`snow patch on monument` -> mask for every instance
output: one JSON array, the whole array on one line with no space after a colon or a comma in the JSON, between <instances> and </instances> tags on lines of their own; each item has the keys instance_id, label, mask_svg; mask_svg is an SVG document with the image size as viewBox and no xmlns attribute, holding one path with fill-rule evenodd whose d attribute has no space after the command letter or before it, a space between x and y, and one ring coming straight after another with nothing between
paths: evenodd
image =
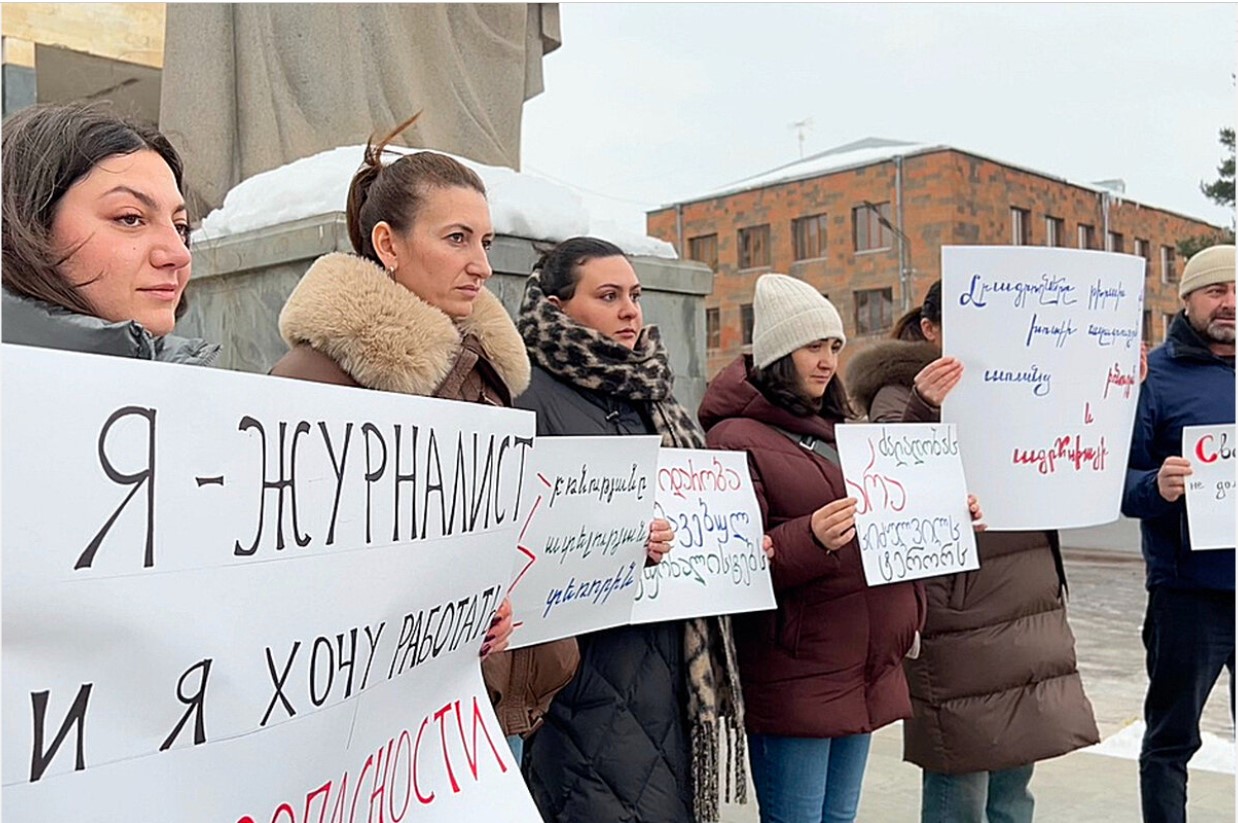
<instances>
[{"instance_id":1,"label":"snow patch on monument","mask_svg":"<svg viewBox=\"0 0 1238 823\"><path fill-rule=\"evenodd\" d=\"M229 191L221 207L208 214L191 238L196 243L263 229L301 219L344 211L351 179L362 163L364 147L357 145L332 149L247 178ZM677 255L672 244L622 228L609 220L593 218L578 195L566 187L540 177L451 155L480 175L486 187L495 233L540 241L556 242L575 236L587 235L609 240L629 254L675 259ZM392 146L388 162L395 160L395 153L410 153L419 150Z\"/></svg>"}]
</instances>

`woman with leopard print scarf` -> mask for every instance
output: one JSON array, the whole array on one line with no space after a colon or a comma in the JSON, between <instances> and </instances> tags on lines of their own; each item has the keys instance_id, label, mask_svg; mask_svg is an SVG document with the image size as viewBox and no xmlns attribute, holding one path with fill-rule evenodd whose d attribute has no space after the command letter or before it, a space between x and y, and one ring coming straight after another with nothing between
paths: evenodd
<instances>
[{"instance_id":1,"label":"woman with leopard print scarf","mask_svg":"<svg viewBox=\"0 0 1238 823\"><path fill-rule=\"evenodd\" d=\"M720 734L727 737L726 783L729 800L733 781L738 802L746 801L742 702L728 617L618 627L578 637L582 661L576 677L553 701L543 726L529 738L524 768L534 798L547 823L623 820L651 823L688 823L718 820ZM704 447L704 437L690 414L672 397L672 373L657 328L643 325L639 279L623 252L611 243L591 238L572 238L542 256L529 281L517 323L533 364L530 387L515 405L537 412L537 436L661 434L666 447ZM674 535L665 521L655 520L650 535L649 562L659 562Z\"/></svg>"}]
</instances>

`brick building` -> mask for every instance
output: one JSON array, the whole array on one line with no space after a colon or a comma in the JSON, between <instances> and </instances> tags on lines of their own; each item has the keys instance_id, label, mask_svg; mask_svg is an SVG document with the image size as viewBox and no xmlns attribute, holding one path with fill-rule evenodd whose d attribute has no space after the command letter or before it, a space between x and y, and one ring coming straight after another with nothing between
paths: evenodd
<instances>
[{"instance_id":1,"label":"brick building","mask_svg":"<svg viewBox=\"0 0 1238 823\"><path fill-rule=\"evenodd\" d=\"M1109 250L1142 256L1148 262L1144 337L1154 342L1163 338L1166 321L1179 308L1176 285L1183 267L1175 246L1186 237L1220 233L1220 227L1124 197L1122 181L1082 184L942 145L923 145L871 138L830 150L748 179L723 190L647 213L647 233L675 244L681 256L703 261L716 272L714 289L706 304L708 375L731 361L751 337L751 298L756 277L771 270L800 277L827 295L840 311L850 340L885 335L905 308L918 304L929 284L940 277L940 246L1027 244Z\"/></svg>"}]
</instances>

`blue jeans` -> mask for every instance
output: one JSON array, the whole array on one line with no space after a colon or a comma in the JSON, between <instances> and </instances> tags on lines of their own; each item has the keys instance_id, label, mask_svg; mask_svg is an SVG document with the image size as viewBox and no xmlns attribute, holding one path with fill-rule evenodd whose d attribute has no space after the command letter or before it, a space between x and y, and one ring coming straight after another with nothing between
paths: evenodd
<instances>
[{"instance_id":1,"label":"blue jeans","mask_svg":"<svg viewBox=\"0 0 1238 823\"><path fill-rule=\"evenodd\" d=\"M1234 622L1235 597L1233 591L1181 590L1158 586L1150 590L1143 632L1149 685L1144 710L1146 725L1139 761L1140 784L1143 819L1148 823L1183 823L1186 819L1187 763L1201 745L1199 725L1204 706L1223 669L1229 670L1231 714L1234 703L1235 629Z\"/></svg>"},{"instance_id":2,"label":"blue jeans","mask_svg":"<svg viewBox=\"0 0 1238 823\"><path fill-rule=\"evenodd\" d=\"M1033 820L1034 800L1028 788L1033 772L1033 764L1010 769L947 775L924 770L922 777L921 823L1029 823Z\"/></svg>"},{"instance_id":3,"label":"blue jeans","mask_svg":"<svg viewBox=\"0 0 1238 823\"><path fill-rule=\"evenodd\" d=\"M519 734L506 737L506 741L514 756L517 768L520 769L524 747L524 740Z\"/></svg>"},{"instance_id":4,"label":"blue jeans","mask_svg":"<svg viewBox=\"0 0 1238 823\"><path fill-rule=\"evenodd\" d=\"M871 735L863 734L839 738L801 738L752 734L748 736L748 746L761 823L850 823L855 820L860 798L862 780L869 750Z\"/></svg>"}]
</instances>

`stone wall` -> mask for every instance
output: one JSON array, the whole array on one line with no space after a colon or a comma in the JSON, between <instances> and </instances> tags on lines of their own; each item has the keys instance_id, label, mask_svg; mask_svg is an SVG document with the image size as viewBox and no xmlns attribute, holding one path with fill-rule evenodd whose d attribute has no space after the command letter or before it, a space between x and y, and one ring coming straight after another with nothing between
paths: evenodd
<instances>
[{"instance_id":1,"label":"stone wall","mask_svg":"<svg viewBox=\"0 0 1238 823\"><path fill-rule=\"evenodd\" d=\"M352 251L342 213L333 213L284 224L259 231L194 244L193 276L187 289L188 310L176 327L179 334L201 337L224 344L220 367L264 374L286 350L277 328L277 317L289 293L315 258L333 251ZM691 261L636 257L632 261L643 285L644 323L659 325L669 353L676 380L676 397L694 411L703 395L706 378L705 343L705 298L712 289L713 275L705 265ZM521 237L497 236L489 257L495 273L487 285L513 315L518 308L525 280L539 254L532 242Z\"/></svg>"}]
</instances>

